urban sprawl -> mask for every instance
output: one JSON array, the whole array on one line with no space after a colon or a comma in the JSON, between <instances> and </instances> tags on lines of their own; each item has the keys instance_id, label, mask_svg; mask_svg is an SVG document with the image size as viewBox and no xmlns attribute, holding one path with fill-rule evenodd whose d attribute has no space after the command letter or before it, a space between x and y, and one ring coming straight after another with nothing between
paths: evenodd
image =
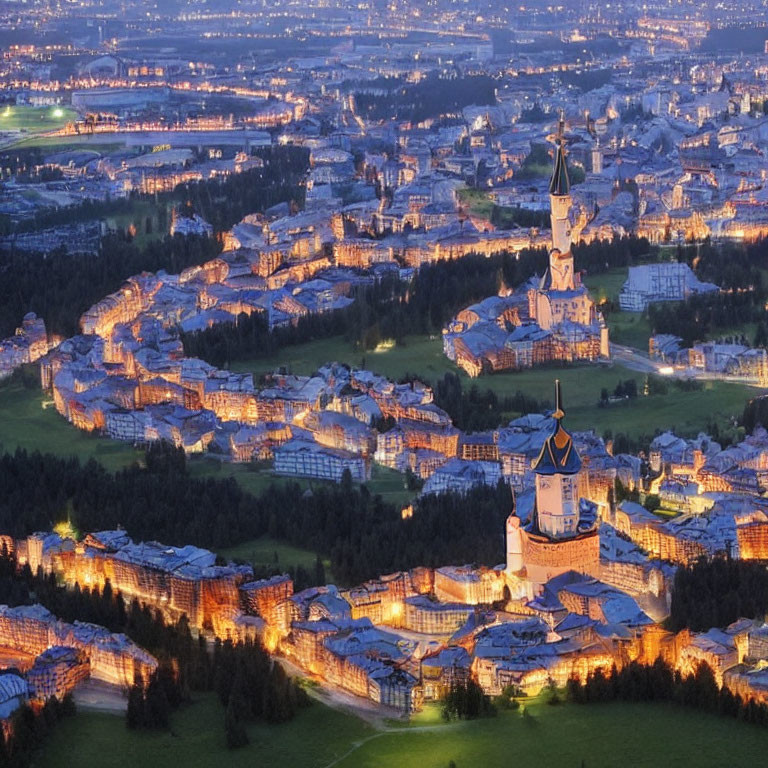
<instances>
[{"instance_id":1,"label":"urban sprawl","mask_svg":"<svg viewBox=\"0 0 768 768\"><path fill-rule=\"evenodd\" d=\"M569 387L558 382L560 370L604 371L619 361L651 382L735 382L755 390L768 386L768 342L737 332L707 338L653 328L639 347L612 337L616 312L633 323L659 304L705 302L755 289L709 281L692 249L752 247L768 238L768 32L763 4L671 4L509 8L438 1L425 9L409 2L239 5L236 12L194 3L175 15L129 7L124 16L88 2L55 12L10 3L0 11L1 29L35 33L3 48L0 69L0 252L100 258L105 238L198 240L215 245L215 257L176 270L114 276L117 288L81 313L75 336L47 326L44 306L26 306L14 334L0 341L0 381L36 371L45 402L75 429L145 449L162 441L189 456L259 467L275 477L359 486L381 467L398 473L416 495L400 511L406 522L428 496L503 487L509 500L505 529L485 532L506 543L504 562L421 565L357 584L298 587L286 572L263 578L250 566L185 542L136 541L129 530L56 530L0 533L3 554L17 569L77 590L111 590L212 641L261 643L277 663L354 703L365 699L396 715L409 716L471 680L492 698L510 690L529 696L635 662L649 666L659 659L686 676L707 662L718 684L747 700L768 703L768 622L756 615L698 632L668 625L677 571L706 560L768 562L768 431L759 423L733 440L660 430L639 450L596 430L568 430ZM398 342L379 338L358 367L332 358L306 376L281 366L261 377L186 354L189 339L250 324L275 340L327 318L346 317L373 295L406 304L419 273L459 259L504 257L521 264L538 252L542 269L463 306L430 334L457 372L482 382L536 368L552 370L549 391L524 393L550 405L481 431L464 430L436 400L434 380L418 369L400 381L377 372L377 358ZM41 604L0 605L0 714L7 737L19 707L63 697L92 679L123 692L156 674L161 661L127 636L85 621L66 621ZM630 263L614 301L590 291L581 253L619 241L641 243L654 256ZM295 190L227 221L220 195L240 178L266 184L286 157L302 165ZM601 402L622 432L622 400L638 394L607 393Z\"/></svg>"}]
</instances>

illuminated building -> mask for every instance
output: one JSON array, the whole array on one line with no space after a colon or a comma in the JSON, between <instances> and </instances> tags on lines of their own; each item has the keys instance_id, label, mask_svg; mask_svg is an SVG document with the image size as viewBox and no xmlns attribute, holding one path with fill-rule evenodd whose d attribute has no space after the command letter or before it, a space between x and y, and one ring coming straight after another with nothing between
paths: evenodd
<instances>
[{"instance_id":1,"label":"illuminated building","mask_svg":"<svg viewBox=\"0 0 768 768\"><path fill-rule=\"evenodd\" d=\"M572 324L589 329L589 338L594 337L591 343L578 351L576 358L594 359L609 356L607 326L585 287L581 283L580 276L575 272L572 250L572 235L569 215L572 203L564 145L562 118L556 140L555 162L549 188L552 236L552 246L549 256L549 265L538 288L529 291L530 313L532 319L544 330L556 332L562 324ZM554 334L557 345L558 332ZM555 349L556 359L561 359Z\"/></svg>"},{"instance_id":2,"label":"illuminated building","mask_svg":"<svg viewBox=\"0 0 768 768\"><path fill-rule=\"evenodd\" d=\"M71 624L60 621L41 605L12 607L0 606L0 647L37 656L57 647L71 648L82 652L90 665L90 676L121 687L132 686L137 672L147 681L158 665L154 658L123 635L113 634L106 629L97 625L78 622ZM39 681L42 690L51 685L66 685L70 673L63 670L56 671L49 666L47 674L40 669ZM70 675L81 680L81 672L76 665ZM61 674L63 678L60 683L55 680Z\"/></svg>"},{"instance_id":3,"label":"illuminated building","mask_svg":"<svg viewBox=\"0 0 768 768\"><path fill-rule=\"evenodd\" d=\"M533 465L535 476L535 503L531 521L525 526L515 514L510 515L507 522L507 562L506 571L512 593L535 594L548 581L558 575L570 571L597 576L599 572L600 548L595 506L579 497L579 474L583 466L571 436L562 425L563 414L559 380L556 384L556 407L552 429Z\"/></svg>"},{"instance_id":4,"label":"illuminated building","mask_svg":"<svg viewBox=\"0 0 768 768\"><path fill-rule=\"evenodd\" d=\"M528 368L552 361L596 360L610 357L608 329L602 316L574 268L574 259L571 248L573 235L570 218L572 204L561 120L557 136L553 171L549 186L552 238L548 267L537 285L526 284L510 297L492 297L459 313L443 330L444 353L472 377L491 371Z\"/></svg>"},{"instance_id":5,"label":"illuminated building","mask_svg":"<svg viewBox=\"0 0 768 768\"><path fill-rule=\"evenodd\" d=\"M45 355L49 350L50 345L44 321L33 313L29 313L23 317L22 323L13 336L0 341L0 380L10 375L14 370L23 365L35 362Z\"/></svg>"}]
</instances>

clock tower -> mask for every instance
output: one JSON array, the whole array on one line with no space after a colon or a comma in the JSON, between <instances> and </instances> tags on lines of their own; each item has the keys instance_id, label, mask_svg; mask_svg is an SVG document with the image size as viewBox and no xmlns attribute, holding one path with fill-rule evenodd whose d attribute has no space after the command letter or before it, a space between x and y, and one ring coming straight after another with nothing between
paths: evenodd
<instances>
[{"instance_id":1,"label":"clock tower","mask_svg":"<svg viewBox=\"0 0 768 768\"><path fill-rule=\"evenodd\" d=\"M536 523L540 533L554 540L576 536L580 516L578 486L578 474L581 468L581 461L573 444L572 436L561 425L564 414L562 407L561 390L559 379L556 383L556 406L553 416L555 423L552 434L547 438L538 457L534 463L536 499Z\"/></svg>"},{"instance_id":2,"label":"clock tower","mask_svg":"<svg viewBox=\"0 0 768 768\"><path fill-rule=\"evenodd\" d=\"M572 571L597 577L600 571L600 559L597 508L595 504L579 497L578 484L581 461L570 435L561 424L564 416L559 380L556 384L556 408L553 414L553 427L532 467L535 473L535 502L530 521L525 525L512 513L507 522L507 562L506 575L511 595L535 594L551 579L565 572Z\"/></svg>"}]
</instances>

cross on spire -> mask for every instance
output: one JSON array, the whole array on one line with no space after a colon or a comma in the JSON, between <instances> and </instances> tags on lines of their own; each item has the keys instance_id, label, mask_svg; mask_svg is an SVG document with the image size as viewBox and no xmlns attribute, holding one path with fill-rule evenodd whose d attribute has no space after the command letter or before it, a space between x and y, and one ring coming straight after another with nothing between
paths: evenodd
<instances>
[{"instance_id":1,"label":"cross on spire","mask_svg":"<svg viewBox=\"0 0 768 768\"><path fill-rule=\"evenodd\" d=\"M563 418L565 414L562 407L562 403L561 384L559 379L555 379L555 410L553 414L554 418L559 420Z\"/></svg>"},{"instance_id":2,"label":"cross on spire","mask_svg":"<svg viewBox=\"0 0 768 768\"><path fill-rule=\"evenodd\" d=\"M549 187L549 194L557 196L564 196L570 194L570 185L565 158L565 151L564 126L565 122L564 113L561 109L556 138L556 144L554 168Z\"/></svg>"}]
</instances>

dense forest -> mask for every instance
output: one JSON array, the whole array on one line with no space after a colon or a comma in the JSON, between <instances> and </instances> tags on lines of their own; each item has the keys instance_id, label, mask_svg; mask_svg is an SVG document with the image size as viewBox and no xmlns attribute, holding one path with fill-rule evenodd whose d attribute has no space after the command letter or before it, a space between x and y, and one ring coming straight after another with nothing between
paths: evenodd
<instances>
[{"instance_id":1,"label":"dense forest","mask_svg":"<svg viewBox=\"0 0 768 768\"><path fill-rule=\"evenodd\" d=\"M101 219L123 213L129 213L134 205L136 198L122 198L118 199L101 201L95 200L86 200L77 205L54 208L45 208L28 217L14 222L8 214L0 215L0 236L33 232L54 227Z\"/></svg>"},{"instance_id":2,"label":"dense forest","mask_svg":"<svg viewBox=\"0 0 768 768\"><path fill-rule=\"evenodd\" d=\"M567 683L567 696L569 701L579 704L602 703L614 701L643 701L670 702L762 726L768 725L768 705L751 700L745 700L725 686L718 687L713 671L707 663L701 662L694 673L684 675L674 670L659 657L653 664L648 665L632 662L618 670L614 667L607 675L601 668L590 674L584 682L572 677Z\"/></svg>"},{"instance_id":3,"label":"dense forest","mask_svg":"<svg viewBox=\"0 0 768 768\"><path fill-rule=\"evenodd\" d=\"M539 400L520 391L508 396L500 397L491 389L481 389L473 384L468 391L463 390L460 376L449 372L433 384L436 404L449 414L455 426L468 433L495 429L504 422L521 414L540 413L553 409L551 401L546 399Z\"/></svg>"},{"instance_id":4,"label":"dense forest","mask_svg":"<svg viewBox=\"0 0 768 768\"><path fill-rule=\"evenodd\" d=\"M77 712L72 695L68 694L60 701L55 697L51 697L39 710L27 704L22 705L11 715L9 725L9 736L4 739L0 738L0 765L4 768L32 768L36 763L37 752L44 743L49 734L55 729L60 721L66 721Z\"/></svg>"},{"instance_id":5,"label":"dense forest","mask_svg":"<svg viewBox=\"0 0 768 768\"><path fill-rule=\"evenodd\" d=\"M712 627L724 627L740 618L763 618L768 610L768 571L763 563L721 558L716 558L709 560L701 560L692 565L678 568L675 576L670 615L667 621L668 627L675 632L685 628L695 631L705 631Z\"/></svg>"},{"instance_id":6,"label":"dense forest","mask_svg":"<svg viewBox=\"0 0 768 768\"><path fill-rule=\"evenodd\" d=\"M147 469L134 466L112 475L94 460L82 465L76 460L20 451L0 457L0 531L18 537L49 528L57 522L68 519L82 532L124 527L136 540L158 540L170 544L190 544L216 549L231 546L266 534L330 558L332 571L339 584L354 584L390 571L422 565L433 566L474 562L493 565L503 560L503 527L513 503L508 487L480 488L467 495L431 495L418 500L412 517L403 521L400 509L371 494L366 486L354 487L348 477L340 485L320 484L305 492L295 483L274 484L257 498L245 492L234 479L198 479L187 473L182 452L157 443L148 450Z\"/></svg>"},{"instance_id":7,"label":"dense forest","mask_svg":"<svg viewBox=\"0 0 768 768\"><path fill-rule=\"evenodd\" d=\"M357 110L369 120L386 120L394 115L396 119L417 122L447 114L458 113L464 108L471 105L492 105L496 103L496 82L490 77L485 75L471 76L441 77L436 74L430 74L418 83L405 85L400 79L380 80L376 82L377 87L388 89L386 94L376 94L361 90L354 93Z\"/></svg>"},{"instance_id":8,"label":"dense forest","mask_svg":"<svg viewBox=\"0 0 768 768\"><path fill-rule=\"evenodd\" d=\"M124 634L157 658L159 667L149 680L137 679L129 692L127 723L129 728L163 729L169 727L171 711L190 701L191 692L215 692L225 710L223 720L227 744L233 748L248 742L243 723L254 720L278 723L292 719L300 707L309 703L306 694L269 655L259 643L216 640L212 654L205 636L193 637L185 615L175 623L166 622L160 612L141 605L135 598L127 605L120 593L107 581L103 588L68 589L58 584L54 574L32 573L27 566L19 570L13 556L4 551L0 556L0 602L11 605L39 603L66 622L83 621L103 626L111 631Z\"/></svg>"},{"instance_id":9,"label":"dense forest","mask_svg":"<svg viewBox=\"0 0 768 768\"><path fill-rule=\"evenodd\" d=\"M490 219L492 224L498 229L512 229L516 227L531 228L529 227L548 228L550 215L548 211L532 210L520 207L506 207L494 205L491 211Z\"/></svg>"},{"instance_id":10,"label":"dense forest","mask_svg":"<svg viewBox=\"0 0 768 768\"><path fill-rule=\"evenodd\" d=\"M746 403L740 419L740 426L743 426L747 434L752 434L756 426L760 426L768 428L768 396L762 396L753 398Z\"/></svg>"},{"instance_id":11,"label":"dense forest","mask_svg":"<svg viewBox=\"0 0 768 768\"><path fill-rule=\"evenodd\" d=\"M678 248L678 261L685 261L694 268L699 279L714 283L722 288L722 292L693 296L684 302L650 304L648 311L649 320L654 333L671 333L681 337L684 344L688 345L739 325L751 322L762 323L763 327L756 339L747 341L762 344L768 343L768 334L765 327L768 288L761 271L768 269L768 240L742 244L714 244L708 240L698 245L689 245Z\"/></svg>"},{"instance_id":12,"label":"dense forest","mask_svg":"<svg viewBox=\"0 0 768 768\"><path fill-rule=\"evenodd\" d=\"M220 180L214 179L186 184L176 188L175 194L183 196L191 208L209 222L216 232L228 230L248 214L260 213L280 203L287 202L298 208L303 208L305 195L304 178L309 166L309 150L303 147L289 145L254 149L253 154L262 159L263 167L227 176Z\"/></svg>"},{"instance_id":13,"label":"dense forest","mask_svg":"<svg viewBox=\"0 0 768 768\"><path fill-rule=\"evenodd\" d=\"M355 293L356 303L341 311L301 318L296 326L275 330L271 339L264 319L257 315L241 316L233 324L223 324L183 337L185 352L221 367L242 358L269 358L281 347L327 337L341 335L361 350L374 349L382 339L392 339L401 344L409 334L439 334L446 322L467 305L497 293L501 284L517 287L535 275L542 274L547 265L546 249L527 249L517 253L506 252L492 256L469 255L461 259L427 264L416 273L409 284L388 277ZM611 268L633 264L651 252L651 245L643 238L625 237L573 247L576 261L588 274L598 274Z\"/></svg>"},{"instance_id":14,"label":"dense forest","mask_svg":"<svg viewBox=\"0 0 768 768\"><path fill-rule=\"evenodd\" d=\"M140 248L124 233L118 232L103 238L99 254L69 254L62 249L46 253L0 252L0 338L11 335L26 312L33 311L43 317L50 332L66 336L76 334L79 317L89 306L120 287L124 280L143 271L154 272L162 269L174 275L189 266L200 264L215 257L220 251L220 244L211 238L169 236ZM180 186L172 195L183 198L189 208L206 218L217 231L228 229L249 213L262 212L278 203L288 200L302 206L304 193L302 181L309 162L307 149L293 147L276 147L255 151L264 160L264 167L228 177ZM49 226L55 223L67 223L104 214L99 204L56 211L61 220L39 223Z\"/></svg>"},{"instance_id":15,"label":"dense forest","mask_svg":"<svg viewBox=\"0 0 768 768\"><path fill-rule=\"evenodd\" d=\"M752 22L726 26L713 26L708 32L706 38L702 41L700 51L710 53L721 54L725 51L738 51L742 53L763 53L765 41L768 36L768 28L764 21L759 26Z\"/></svg>"},{"instance_id":16,"label":"dense forest","mask_svg":"<svg viewBox=\"0 0 768 768\"><path fill-rule=\"evenodd\" d=\"M441 715L445 721L458 720L468 720L486 717L494 716L497 711L489 696L485 694L481 686L470 677L465 681L456 681L442 699Z\"/></svg>"},{"instance_id":17,"label":"dense forest","mask_svg":"<svg viewBox=\"0 0 768 768\"><path fill-rule=\"evenodd\" d=\"M32 311L44 318L49 332L67 337L77 333L79 316L94 303L120 287L126 278L144 271L154 272L163 269L174 274L189 266L203 263L219 254L221 248L216 241L208 238L178 236L148 243L142 250L117 233L104 238L99 254L69 254L59 249L46 254L19 252L0 252L0 338L11 335L26 313Z\"/></svg>"},{"instance_id":18,"label":"dense forest","mask_svg":"<svg viewBox=\"0 0 768 768\"><path fill-rule=\"evenodd\" d=\"M240 314L232 324L218 323L203 331L180 334L186 356L200 358L219 368L227 368L235 361L245 359L268 359L275 356L281 348L346 334L351 326L351 308L322 314L310 314L299 318L295 324L269 330L267 319L263 313Z\"/></svg>"}]
</instances>

